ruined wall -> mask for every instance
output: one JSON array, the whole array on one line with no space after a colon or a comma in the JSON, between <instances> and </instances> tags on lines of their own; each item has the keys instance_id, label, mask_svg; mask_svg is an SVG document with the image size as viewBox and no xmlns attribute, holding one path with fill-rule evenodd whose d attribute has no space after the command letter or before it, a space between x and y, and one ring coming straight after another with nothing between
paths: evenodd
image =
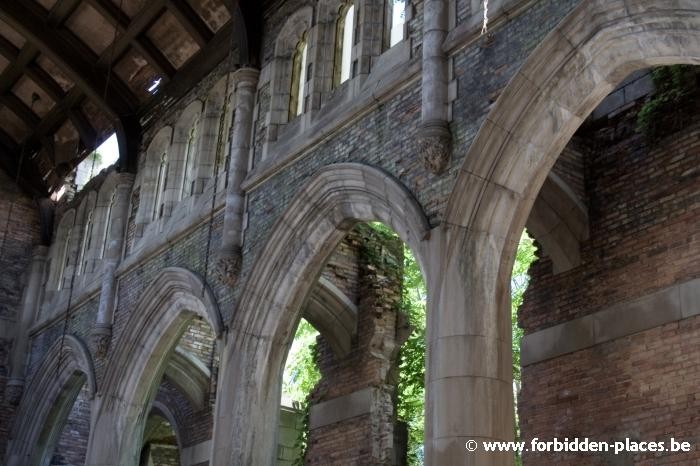
<instances>
[{"instance_id":1,"label":"ruined wall","mask_svg":"<svg viewBox=\"0 0 700 466\"><path fill-rule=\"evenodd\" d=\"M662 139L656 146L650 147L644 137L634 131L637 113L633 110L591 130L579 131L579 140L587 144L585 189L589 200L590 238L582 244L582 266L554 276L548 258L541 259L531 267L532 278L518 319L528 335L544 335L539 331L559 324L560 337L549 342L555 346L589 338L586 328L592 322L594 339L601 340L599 344L524 366L522 374L523 387L518 404L523 440L589 436L592 440L616 441L627 437L639 441L669 441L669 437L698 444L699 392L696 375L700 369L700 354L696 348L700 337L700 319L696 318L698 298L693 298L700 269L700 121ZM700 458L698 449L675 457L672 453L615 455L524 453L524 464L567 464L588 465L625 464L683 464Z\"/></svg>"},{"instance_id":2,"label":"ruined wall","mask_svg":"<svg viewBox=\"0 0 700 466\"><path fill-rule=\"evenodd\" d=\"M309 465L393 464L395 427L394 395L398 350L406 334L406 324L400 315L403 245L400 240L379 234L366 225L360 225L352 231L338 252L356 249L358 277L358 323L357 336L348 355L339 359L322 337L318 338L318 364L322 377L310 395L311 414L308 446L305 462ZM340 417L340 412L351 413Z\"/></svg>"}]
</instances>

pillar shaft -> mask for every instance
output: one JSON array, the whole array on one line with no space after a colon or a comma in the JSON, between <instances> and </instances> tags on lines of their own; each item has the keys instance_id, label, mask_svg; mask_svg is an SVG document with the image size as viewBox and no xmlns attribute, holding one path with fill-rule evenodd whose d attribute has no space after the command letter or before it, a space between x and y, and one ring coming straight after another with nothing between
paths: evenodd
<instances>
[{"instance_id":1,"label":"pillar shaft","mask_svg":"<svg viewBox=\"0 0 700 466\"><path fill-rule=\"evenodd\" d=\"M484 440L512 441L514 428L509 287L498 287L499 255L498 241L485 232L469 235L458 227L441 227L435 230L431 240L433 251L430 268L436 279L430 281L433 288L429 290L428 353L426 388L426 427L425 432L426 464L431 466L446 465L513 465L512 455L484 452L480 442ZM464 446L469 439L479 442L479 449L471 454Z\"/></svg>"},{"instance_id":2,"label":"pillar shaft","mask_svg":"<svg viewBox=\"0 0 700 466\"><path fill-rule=\"evenodd\" d=\"M448 62L447 57L442 47L448 32L448 0L426 0L424 11L422 62L422 120L423 124L434 122L447 122L448 86Z\"/></svg>"},{"instance_id":3,"label":"pillar shaft","mask_svg":"<svg viewBox=\"0 0 700 466\"><path fill-rule=\"evenodd\" d=\"M97 316L92 332L93 339L96 347L96 354L101 357L106 353L108 343L111 338L111 327L113 318L116 288L116 269L121 259L122 254L124 237L129 211L129 200L134 178L133 174L122 173L116 188L114 203L112 210L111 218L105 220L111 223L103 258L102 281L99 305Z\"/></svg>"},{"instance_id":4,"label":"pillar shaft","mask_svg":"<svg viewBox=\"0 0 700 466\"><path fill-rule=\"evenodd\" d=\"M233 73L233 78L235 85L235 98L234 117L231 129L230 163L229 167L224 224L224 229L222 237L222 251L229 252L239 249L242 244L242 232L244 205L244 199L241 185L247 173L253 118L254 103L259 71L251 68L242 68Z\"/></svg>"}]
</instances>

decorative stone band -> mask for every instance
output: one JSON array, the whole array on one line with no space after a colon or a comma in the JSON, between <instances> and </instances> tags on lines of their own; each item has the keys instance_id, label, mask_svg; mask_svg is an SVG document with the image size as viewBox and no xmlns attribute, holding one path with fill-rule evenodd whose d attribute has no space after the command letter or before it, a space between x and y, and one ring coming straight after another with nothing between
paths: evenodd
<instances>
[{"instance_id":1,"label":"decorative stone band","mask_svg":"<svg viewBox=\"0 0 700 466\"><path fill-rule=\"evenodd\" d=\"M309 428L314 429L325 426L359 416L369 414L372 410L373 400L380 399L381 389L374 387L368 387L343 396L339 397L311 406L309 416Z\"/></svg>"},{"instance_id":2,"label":"decorative stone band","mask_svg":"<svg viewBox=\"0 0 700 466\"><path fill-rule=\"evenodd\" d=\"M523 367L600 344L700 314L700 278L671 286L640 298L613 306L604 310L524 336L521 345L521 360Z\"/></svg>"}]
</instances>

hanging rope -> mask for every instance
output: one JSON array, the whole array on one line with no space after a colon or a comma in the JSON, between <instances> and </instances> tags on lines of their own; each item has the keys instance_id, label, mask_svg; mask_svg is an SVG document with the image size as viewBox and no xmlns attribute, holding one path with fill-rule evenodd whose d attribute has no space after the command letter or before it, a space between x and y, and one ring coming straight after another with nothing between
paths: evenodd
<instances>
[{"instance_id":1,"label":"hanging rope","mask_svg":"<svg viewBox=\"0 0 700 466\"><path fill-rule=\"evenodd\" d=\"M223 153L222 149L224 142L223 138L226 124L227 114L232 96L231 85L231 78L233 63L233 54L234 32L232 29L229 46L228 64L226 70L226 76L225 93L222 108L222 114L219 124L218 137L215 158L214 183L208 228L208 233L206 249L203 282L201 293L203 299L208 285L208 277L213 233L214 211L216 203L216 199L220 166L219 160ZM211 401L213 391L215 399L216 382L216 378L214 373L217 341L215 335L212 346L209 364L210 378L210 385L209 396ZM226 193L228 187L229 169L230 164L228 160L224 168L225 177L224 184L224 193ZM229 135L233 128L233 118L231 118L231 126Z\"/></svg>"},{"instance_id":2,"label":"hanging rope","mask_svg":"<svg viewBox=\"0 0 700 466\"><path fill-rule=\"evenodd\" d=\"M232 30L229 42L229 46L228 65L226 71L226 80L224 101L222 111L222 116L219 126L217 151L216 158L219 158L220 149L223 145L223 138L225 129L226 117L229 107L229 102L232 97L231 82L231 77L233 65L233 56L234 30ZM210 217L208 223L208 234L205 257L205 262L203 284L201 295L203 298L208 284L208 276L210 263L211 247L213 232L213 224L214 220L219 171L220 171L220 165L215 159L214 186L210 209ZM225 163L224 171L225 175L224 186L224 194L228 188L230 160ZM229 133L233 130L233 118L232 118Z\"/></svg>"},{"instance_id":3,"label":"hanging rope","mask_svg":"<svg viewBox=\"0 0 700 466\"><path fill-rule=\"evenodd\" d=\"M70 321L72 301L76 276L80 266L81 257L77 257L72 270L67 304L61 337L61 341L59 349L59 354L57 368L57 377L60 372L63 358L63 349ZM115 23L113 34L113 38L110 51L110 58L108 64L107 73L103 95L103 101L107 99L109 87L112 75L112 71L115 43L118 32L118 27ZM96 133L93 142L93 156L90 174L92 176L96 161L98 136ZM83 244L88 229L86 226L81 231L80 240L77 247ZM66 263L60 266L67 266L70 260L70 251L68 251ZM120 0L119 8L122 12L123 0ZM79 156L79 146L76 151L76 156ZM80 256L80 250L77 255ZM87 213L83 212L84 216Z\"/></svg>"}]
</instances>

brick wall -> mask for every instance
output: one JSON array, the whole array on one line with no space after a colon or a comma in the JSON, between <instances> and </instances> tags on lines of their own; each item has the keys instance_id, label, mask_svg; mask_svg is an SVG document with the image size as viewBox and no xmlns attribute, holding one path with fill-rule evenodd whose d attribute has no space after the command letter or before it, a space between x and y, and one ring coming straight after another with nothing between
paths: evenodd
<instances>
[{"instance_id":1,"label":"brick wall","mask_svg":"<svg viewBox=\"0 0 700 466\"><path fill-rule=\"evenodd\" d=\"M0 319L13 320L17 318L25 276L30 262L32 246L39 244L39 217L37 204L18 189L13 180L0 170L0 271Z\"/></svg>"},{"instance_id":2,"label":"brick wall","mask_svg":"<svg viewBox=\"0 0 700 466\"><path fill-rule=\"evenodd\" d=\"M586 143L594 150L588 155L586 163L586 194L589 200L590 239L581 244L582 266L565 273L552 275L550 260L538 261L531 269L532 283L521 312L520 321L527 333L594 312L613 304L647 294L670 285L700 276L700 240L697 236L700 226L700 120L681 132L670 136L653 148L647 145L643 136L631 130L636 121L633 114L627 114L624 119L611 126L587 136Z\"/></svg>"},{"instance_id":3,"label":"brick wall","mask_svg":"<svg viewBox=\"0 0 700 466\"><path fill-rule=\"evenodd\" d=\"M10 369L10 356L14 340L11 336L15 323L20 318L22 293L30 263L32 247L40 242L40 231L38 207L34 201L18 189L13 180L0 169L0 324L6 331L2 333L8 338L0 338L0 394L4 392ZM3 397L0 403L0 459L4 456L6 443L13 419L15 409Z\"/></svg>"},{"instance_id":4,"label":"brick wall","mask_svg":"<svg viewBox=\"0 0 700 466\"><path fill-rule=\"evenodd\" d=\"M54 450L50 465L53 466L84 466L90 427L90 406L89 391L85 385L78 395L72 407Z\"/></svg>"},{"instance_id":5,"label":"brick wall","mask_svg":"<svg viewBox=\"0 0 700 466\"><path fill-rule=\"evenodd\" d=\"M590 238L582 244L582 266L554 276L550 261L543 257L531 267L531 287L527 290L519 321L528 333L562 323L700 276L700 120L650 147L642 136L634 132L635 111L631 111L596 129L579 131L578 140L587 145L585 168L585 190L589 200ZM519 400L519 411L523 438L586 437L596 440L615 441L626 437L640 441L668 441L670 436L697 445L700 414L700 392L697 381L700 370L700 318L693 317L660 326L589 348L524 367L522 374L523 387ZM574 455L525 453L524 464L630 465L694 464L700 460L700 454L696 448L690 454Z\"/></svg>"}]
</instances>

